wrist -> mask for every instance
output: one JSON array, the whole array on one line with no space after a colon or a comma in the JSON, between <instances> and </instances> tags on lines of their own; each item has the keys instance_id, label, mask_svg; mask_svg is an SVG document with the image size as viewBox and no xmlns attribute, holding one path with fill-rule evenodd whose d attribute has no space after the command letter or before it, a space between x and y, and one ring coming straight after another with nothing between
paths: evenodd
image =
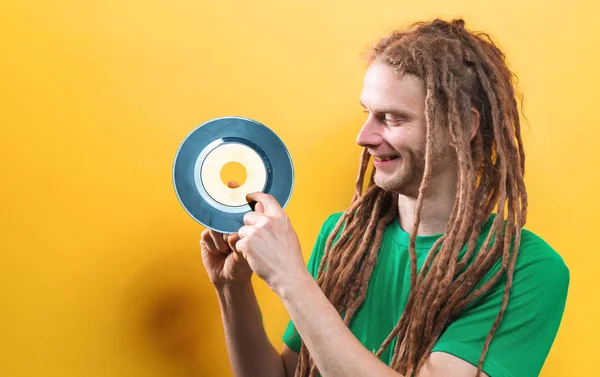
<instances>
[{"instance_id":1,"label":"wrist","mask_svg":"<svg viewBox=\"0 0 600 377\"><path fill-rule=\"evenodd\" d=\"M225 299L238 297L241 295L246 295L248 292L253 290L252 284L250 280L244 282L226 283L222 283L212 284L215 290L220 301L222 301Z\"/></svg>"},{"instance_id":2,"label":"wrist","mask_svg":"<svg viewBox=\"0 0 600 377\"><path fill-rule=\"evenodd\" d=\"M275 292L280 298L283 302L291 299L293 300L294 295L299 293L304 292L309 288L315 286L319 287L316 282L312 276L307 270L304 269L299 273L280 282L275 290Z\"/></svg>"}]
</instances>

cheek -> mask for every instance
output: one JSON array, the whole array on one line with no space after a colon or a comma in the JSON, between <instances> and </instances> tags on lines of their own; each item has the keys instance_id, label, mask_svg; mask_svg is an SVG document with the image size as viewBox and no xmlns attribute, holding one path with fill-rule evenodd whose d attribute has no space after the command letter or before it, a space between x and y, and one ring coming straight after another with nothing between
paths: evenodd
<instances>
[{"instance_id":1,"label":"cheek","mask_svg":"<svg viewBox=\"0 0 600 377\"><path fill-rule=\"evenodd\" d=\"M412 152L412 154L419 154L425 151L425 145L426 141L425 136L407 129L399 129L394 132L390 132L387 139L389 143L392 147L403 155L405 155L409 152Z\"/></svg>"}]
</instances>

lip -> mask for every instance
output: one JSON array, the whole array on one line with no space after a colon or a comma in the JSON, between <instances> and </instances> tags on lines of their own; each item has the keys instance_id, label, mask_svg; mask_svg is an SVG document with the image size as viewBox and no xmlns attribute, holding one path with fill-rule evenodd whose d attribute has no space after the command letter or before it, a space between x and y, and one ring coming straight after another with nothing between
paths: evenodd
<instances>
[{"instance_id":1,"label":"lip","mask_svg":"<svg viewBox=\"0 0 600 377\"><path fill-rule=\"evenodd\" d=\"M376 158L375 157L373 162L375 167L382 167L394 164L395 163L401 158L397 157L391 160L387 160L385 161L379 160Z\"/></svg>"}]
</instances>

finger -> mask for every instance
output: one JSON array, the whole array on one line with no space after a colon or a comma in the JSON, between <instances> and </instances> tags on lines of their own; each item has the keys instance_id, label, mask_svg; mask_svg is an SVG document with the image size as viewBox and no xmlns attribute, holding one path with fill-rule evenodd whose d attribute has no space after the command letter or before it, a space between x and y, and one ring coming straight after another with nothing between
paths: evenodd
<instances>
[{"instance_id":1,"label":"finger","mask_svg":"<svg viewBox=\"0 0 600 377\"><path fill-rule=\"evenodd\" d=\"M274 197L268 194L261 192L256 192L245 195L248 202L252 201L256 201L258 207L258 203L261 203L264 209L263 213L274 214L281 212L282 208Z\"/></svg>"},{"instance_id":2,"label":"finger","mask_svg":"<svg viewBox=\"0 0 600 377\"><path fill-rule=\"evenodd\" d=\"M231 235L227 233L223 233L222 236L223 240L225 244L225 245L229 247L230 250L231 248L229 244L229 239Z\"/></svg>"},{"instance_id":3,"label":"finger","mask_svg":"<svg viewBox=\"0 0 600 377\"><path fill-rule=\"evenodd\" d=\"M242 226L238 231L238 235L240 239L243 239L249 236L255 231L253 227L249 226Z\"/></svg>"},{"instance_id":4,"label":"finger","mask_svg":"<svg viewBox=\"0 0 600 377\"><path fill-rule=\"evenodd\" d=\"M250 226L255 225L262 222L266 219L266 215L262 213L253 212L249 212L244 215L243 220L244 224Z\"/></svg>"},{"instance_id":5,"label":"finger","mask_svg":"<svg viewBox=\"0 0 600 377\"><path fill-rule=\"evenodd\" d=\"M223 238L222 234L211 230L210 232L209 232L215 246L218 251L224 252L228 251L228 247L227 244Z\"/></svg>"},{"instance_id":6,"label":"finger","mask_svg":"<svg viewBox=\"0 0 600 377\"><path fill-rule=\"evenodd\" d=\"M244 258L245 259L247 259L246 249L247 247L247 239L239 239L235 244L235 248L239 254L240 253Z\"/></svg>"},{"instance_id":7,"label":"finger","mask_svg":"<svg viewBox=\"0 0 600 377\"><path fill-rule=\"evenodd\" d=\"M227 242L229 246L233 251L237 251L236 244L240 239L239 235L236 233L234 233L230 235L229 236L227 239Z\"/></svg>"},{"instance_id":8,"label":"finger","mask_svg":"<svg viewBox=\"0 0 600 377\"><path fill-rule=\"evenodd\" d=\"M201 248L206 251L210 252L214 254L218 254L219 252L216 247L212 238L209 231L204 231L201 236L200 243Z\"/></svg>"},{"instance_id":9,"label":"finger","mask_svg":"<svg viewBox=\"0 0 600 377\"><path fill-rule=\"evenodd\" d=\"M236 188L240 186L236 181L232 180L233 181L229 181L227 185L230 188Z\"/></svg>"}]
</instances>

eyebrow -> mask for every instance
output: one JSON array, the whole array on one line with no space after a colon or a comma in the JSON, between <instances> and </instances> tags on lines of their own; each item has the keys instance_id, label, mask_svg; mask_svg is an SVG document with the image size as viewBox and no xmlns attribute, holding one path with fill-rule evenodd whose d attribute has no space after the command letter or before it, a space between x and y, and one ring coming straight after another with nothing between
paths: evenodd
<instances>
[{"instance_id":1,"label":"eyebrow","mask_svg":"<svg viewBox=\"0 0 600 377\"><path fill-rule=\"evenodd\" d=\"M374 112L382 114L390 114L395 115L401 117L405 119L413 119L414 115L404 110L396 108L390 107L388 108L384 108L374 109ZM360 105L364 108L366 109L366 106L361 102L363 101L359 101Z\"/></svg>"}]
</instances>

